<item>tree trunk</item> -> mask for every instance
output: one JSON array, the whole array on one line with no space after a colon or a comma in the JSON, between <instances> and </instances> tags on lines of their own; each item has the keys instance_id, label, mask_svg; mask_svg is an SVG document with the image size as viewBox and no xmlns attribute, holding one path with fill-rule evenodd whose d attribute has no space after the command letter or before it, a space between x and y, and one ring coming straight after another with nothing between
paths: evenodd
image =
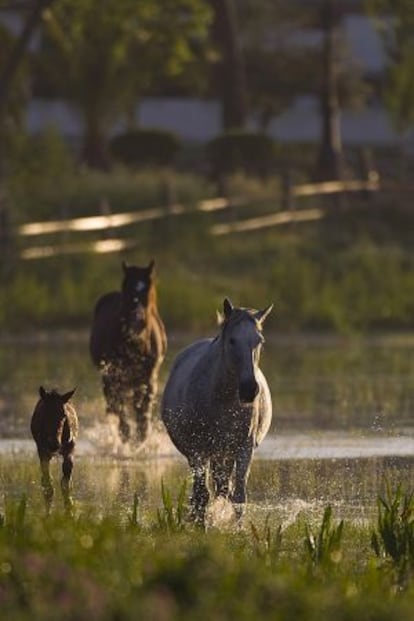
<instances>
[{"instance_id":1,"label":"tree trunk","mask_svg":"<svg viewBox=\"0 0 414 621\"><path fill-rule=\"evenodd\" d=\"M217 64L216 77L222 103L222 116L224 129L244 128L247 114L247 100L245 71L241 46L238 29L236 12L234 0L209 0L214 11L213 36L221 54L221 61Z\"/></svg>"},{"instance_id":2,"label":"tree trunk","mask_svg":"<svg viewBox=\"0 0 414 621\"><path fill-rule=\"evenodd\" d=\"M86 119L82 151L82 161L89 167L95 169L106 171L110 170L110 159L106 135L94 118L92 119Z\"/></svg>"},{"instance_id":3,"label":"tree trunk","mask_svg":"<svg viewBox=\"0 0 414 621\"><path fill-rule=\"evenodd\" d=\"M37 0L34 4L31 11L28 16L21 33L0 75L0 110L4 108L7 102L7 99L12 81L25 52L30 40L38 25L42 17L43 11L52 4L55 0Z\"/></svg>"},{"instance_id":4,"label":"tree trunk","mask_svg":"<svg viewBox=\"0 0 414 621\"><path fill-rule=\"evenodd\" d=\"M21 32L0 74L0 137L4 125L9 94L12 83L17 70L23 58L28 45L42 17L43 11L52 4L55 0L38 0L34 3ZM4 160L4 153L0 152L0 177L3 168Z\"/></svg>"},{"instance_id":5,"label":"tree trunk","mask_svg":"<svg viewBox=\"0 0 414 621\"><path fill-rule=\"evenodd\" d=\"M335 42L336 26L334 0L324 0L322 11L322 27L324 35L323 62L323 80L320 103L321 105L322 131L316 175L319 180L331 180L342 179L344 175L344 167L340 121L340 110L338 98L337 71L337 62L335 56Z\"/></svg>"}]
</instances>

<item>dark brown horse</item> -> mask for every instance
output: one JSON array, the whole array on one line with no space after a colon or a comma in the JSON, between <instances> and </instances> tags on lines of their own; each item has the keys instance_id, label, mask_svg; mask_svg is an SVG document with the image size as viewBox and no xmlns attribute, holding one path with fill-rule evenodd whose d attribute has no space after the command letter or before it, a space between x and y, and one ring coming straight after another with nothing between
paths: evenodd
<instances>
[{"instance_id":1,"label":"dark brown horse","mask_svg":"<svg viewBox=\"0 0 414 621\"><path fill-rule=\"evenodd\" d=\"M122 439L126 441L132 439L130 411L134 413L136 428L136 439L140 442L144 441L150 432L152 403L157 391L157 384L159 369L166 353L167 341L164 325L157 310L156 289L154 279L154 260L147 267L128 266L124 261L122 265L124 274L121 290L108 293L101 297L96 303L90 338L90 351L93 362L101 371L103 390L107 405L107 412L115 414L119 417L119 428Z\"/></svg>"},{"instance_id":2,"label":"dark brown horse","mask_svg":"<svg viewBox=\"0 0 414 621\"><path fill-rule=\"evenodd\" d=\"M36 444L41 466L43 492L47 507L50 508L54 493L50 472L50 461L52 457L59 455L63 457L61 487L66 506L71 506L72 501L69 494L71 478L73 467L73 454L78 431L78 418L74 407L69 401L76 389L61 395L54 390L48 392L40 385L39 392L40 398L35 407L31 420L31 432Z\"/></svg>"}]
</instances>

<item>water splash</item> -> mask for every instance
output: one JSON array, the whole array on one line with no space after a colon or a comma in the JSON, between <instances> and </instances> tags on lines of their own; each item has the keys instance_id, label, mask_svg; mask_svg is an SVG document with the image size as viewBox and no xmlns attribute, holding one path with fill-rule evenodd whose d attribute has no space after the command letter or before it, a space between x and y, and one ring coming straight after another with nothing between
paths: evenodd
<instances>
[{"instance_id":1,"label":"water splash","mask_svg":"<svg viewBox=\"0 0 414 621\"><path fill-rule=\"evenodd\" d=\"M237 522L237 516L233 504L227 499L221 496L212 501L208 506L206 511L205 524L207 529L215 528L221 530L235 527Z\"/></svg>"},{"instance_id":2,"label":"water splash","mask_svg":"<svg viewBox=\"0 0 414 621\"><path fill-rule=\"evenodd\" d=\"M126 442L120 437L118 425L118 416L108 414L103 422L96 423L84 430L84 438L89 441L97 453L103 454L123 459L127 459L135 457L158 459L164 457L178 457L178 453L169 438L166 432L157 425L155 425L147 439L141 443L137 443L133 441Z\"/></svg>"}]
</instances>

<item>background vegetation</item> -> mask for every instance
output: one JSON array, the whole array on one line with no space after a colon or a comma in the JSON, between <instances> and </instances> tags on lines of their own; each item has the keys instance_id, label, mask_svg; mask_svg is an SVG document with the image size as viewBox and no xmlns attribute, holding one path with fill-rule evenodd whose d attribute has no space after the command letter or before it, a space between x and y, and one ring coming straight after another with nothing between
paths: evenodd
<instances>
[{"instance_id":1,"label":"background vegetation","mask_svg":"<svg viewBox=\"0 0 414 621\"><path fill-rule=\"evenodd\" d=\"M210 330L215 310L228 294L236 304L262 306L273 300L276 310L270 326L282 330L341 330L411 329L414 325L414 292L411 195L406 183L412 161L409 151L378 149L371 156L348 149L345 155L337 132L339 107L361 105L369 98L387 105L397 129L407 131L413 119L411 22L412 6L405 1L372 0L359 5L381 24L387 67L381 78L360 74L337 30L347 8L331 0L303 5L255 1L182 0L164 2L161 8L148 1L106 0L104 12L98 0L36 0L13 6L0 0L1 15L18 10L24 28L17 34L1 25L0 88L0 208L1 268L0 329L4 331L54 327L87 327L97 296L119 286L121 258L142 264L154 256L158 265L160 309L170 330ZM368 198L361 195L339 201L332 199L303 199L296 207L328 207L327 217L317 222L216 237L210 234L211 225L274 212L286 206L285 184L322 179L367 176L376 167L382 181L404 183L394 191ZM141 97L159 95L215 97L221 102L223 133L207 144L186 144L170 132L137 128L136 109ZM178 202L185 205L186 213L100 233L63 234L24 238L17 233L22 223L166 207ZM319 97L322 132L319 144L275 145L267 133L270 121L303 93ZM53 127L37 135L28 135L23 122L25 107L32 97L70 102L84 123L80 144L68 145ZM90 243L119 234L132 248L117 255L68 254L30 261L20 258L27 248ZM224 194L249 200L247 206L209 214L196 211L196 201ZM302 42L305 33L318 33L319 43L310 47ZM247 129L253 114L259 131ZM39 44L30 46L35 34Z\"/></svg>"},{"instance_id":2,"label":"background vegetation","mask_svg":"<svg viewBox=\"0 0 414 621\"><path fill-rule=\"evenodd\" d=\"M229 295L236 304L262 306L275 302L275 313L268 323L273 330L348 330L409 329L414 326L414 250L412 244L413 213L404 194L358 195L341 204L326 198L301 199L300 207L327 207L327 217L316 222L301 223L215 237L209 232L213 225L275 212L282 208L281 179L273 176L264 181L238 174L227 178L226 191L231 196L248 198L250 204L214 213L203 213L196 210L197 201L217 195L217 187L209 177L163 169L131 170L119 167L110 174L77 169L70 154L54 131L36 138L22 138L16 149L16 159L9 176L9 195L13 205L14 227L28 221L98 215L101 209L115 212L143 210L179 202L185 206L185 214L140 223L112 231L56 234L10 240L3 246L2 279L4 293L0 302L0 325L3 330L29 330L42 327L88 327L96 297L120 285L122 259L145 264L154 256L158 267L159 303L168 329L201 331L214 329L214 315L224 296ZM24 248L92 242L109 236L125 238L133 242L133 248L118 254L77 253L29 261L18 258ZM296 172L306 178L306 157L303 151Z\"/></svg>"}]
</instances>

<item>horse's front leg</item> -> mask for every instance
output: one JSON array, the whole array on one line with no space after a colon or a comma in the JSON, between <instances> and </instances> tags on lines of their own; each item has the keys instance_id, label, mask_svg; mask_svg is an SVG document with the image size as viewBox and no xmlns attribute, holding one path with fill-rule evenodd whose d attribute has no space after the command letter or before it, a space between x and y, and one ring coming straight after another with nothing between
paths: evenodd
<instances>
[{"instance_id":1,"label":"horse's front leg","mask_svg":"<svg viewBox=\"0 0 414 621\"><path fill-rule=\"evenodd\" d=\"M209 500L209 493L207 485L207 480L208 460L198 457L188 459L193 477L193 492L190 500L191 508L190 518L195 522L203 526L204 524L206 508Z\"/></svg>"},{"instance_id":2,"label":"horse's front leg","mask_svg":"<svg viewBox=\"0 0 414 621\"><path fill-rule=\"evenodd\" d=\"M109 372L107 370L102 373L102 384L103 392L106 403L106 410L108 414L118 414L120 409L122 408L120 396L121 392L119 384L114 374Z\"/></svg>"},{"instance_id":3,"label":"horse's front leg","mask_svg":"<svg viewBox=\"0 0 414 621\"><path fill-rule=\"evenodd\" d=\"M72 453L63 453L62 473L61 486L62 494L64 502L66 509L70 511L73 506L73 500L71 494L71 479L73 467L73 457Z\"/></svg>"},{"instance_id":4,"label":"horse's front leg","mask_svg":"<svg viewBox=\"0 0 414 621\"><path fill-rule=\"evenodd\" d=\"M150 378L142 383L134 392L134 408L136 420L136 428L137 438L139 442L145 441L151 432L151 416L152 404L157 388L156 379Z\"/></svg>"},{"instance_id":5,"label":"horse's front leg","mask_svg":"<svg viewBox=\"0 0 414 621\"><path fill-rule=\"evenodd\" d=\"M46 507L47 512L49 512L52 504L54 494L54 490L52 480L50 474L50 457L42 454L43 455L39 455L40 460L41 476L41 484Z\"/></svg>"},{"instance_id":6,"label":"horse's front leg","mask_svg":"<svg viewBox=\"0 0 414 621\"><path fill-rule=\"evenodd\" d=\"M253 446L251 441L249 440L245 446L241 448L236 458L235 471L235 480L234 489L231 500L236 506L235 508L237 517L241 518L244 512L246 500L246 492L247 484L253 452Z\"/></svg>"},{"instance_id":7,"label":"horse's front leg","mask_svg":"<svg viewBox=\"0 0 414 621\"><path fill-rule=\"evenodd\" d=\"M126 442L130 439L130 427L124 401L124 395L125 389L121 381L121 375L118 373L102 374L102 379L103 391L107 406L107 413L117 415L119 422L119 432L123 441Z\"/></svg>"},{"instance_id":8,"label":"horse's front leg","mask_svg":"<svg viewBox=\"0 0 414 621\"><path fill-rule=\"evenodd\" d=\"M234 459L226 457L214 457L211 461L211 469L214 486L215 494L216 497L221 496L228 499L230 488L230 480L234 466Z\"/></svg>"}]
</instances>

